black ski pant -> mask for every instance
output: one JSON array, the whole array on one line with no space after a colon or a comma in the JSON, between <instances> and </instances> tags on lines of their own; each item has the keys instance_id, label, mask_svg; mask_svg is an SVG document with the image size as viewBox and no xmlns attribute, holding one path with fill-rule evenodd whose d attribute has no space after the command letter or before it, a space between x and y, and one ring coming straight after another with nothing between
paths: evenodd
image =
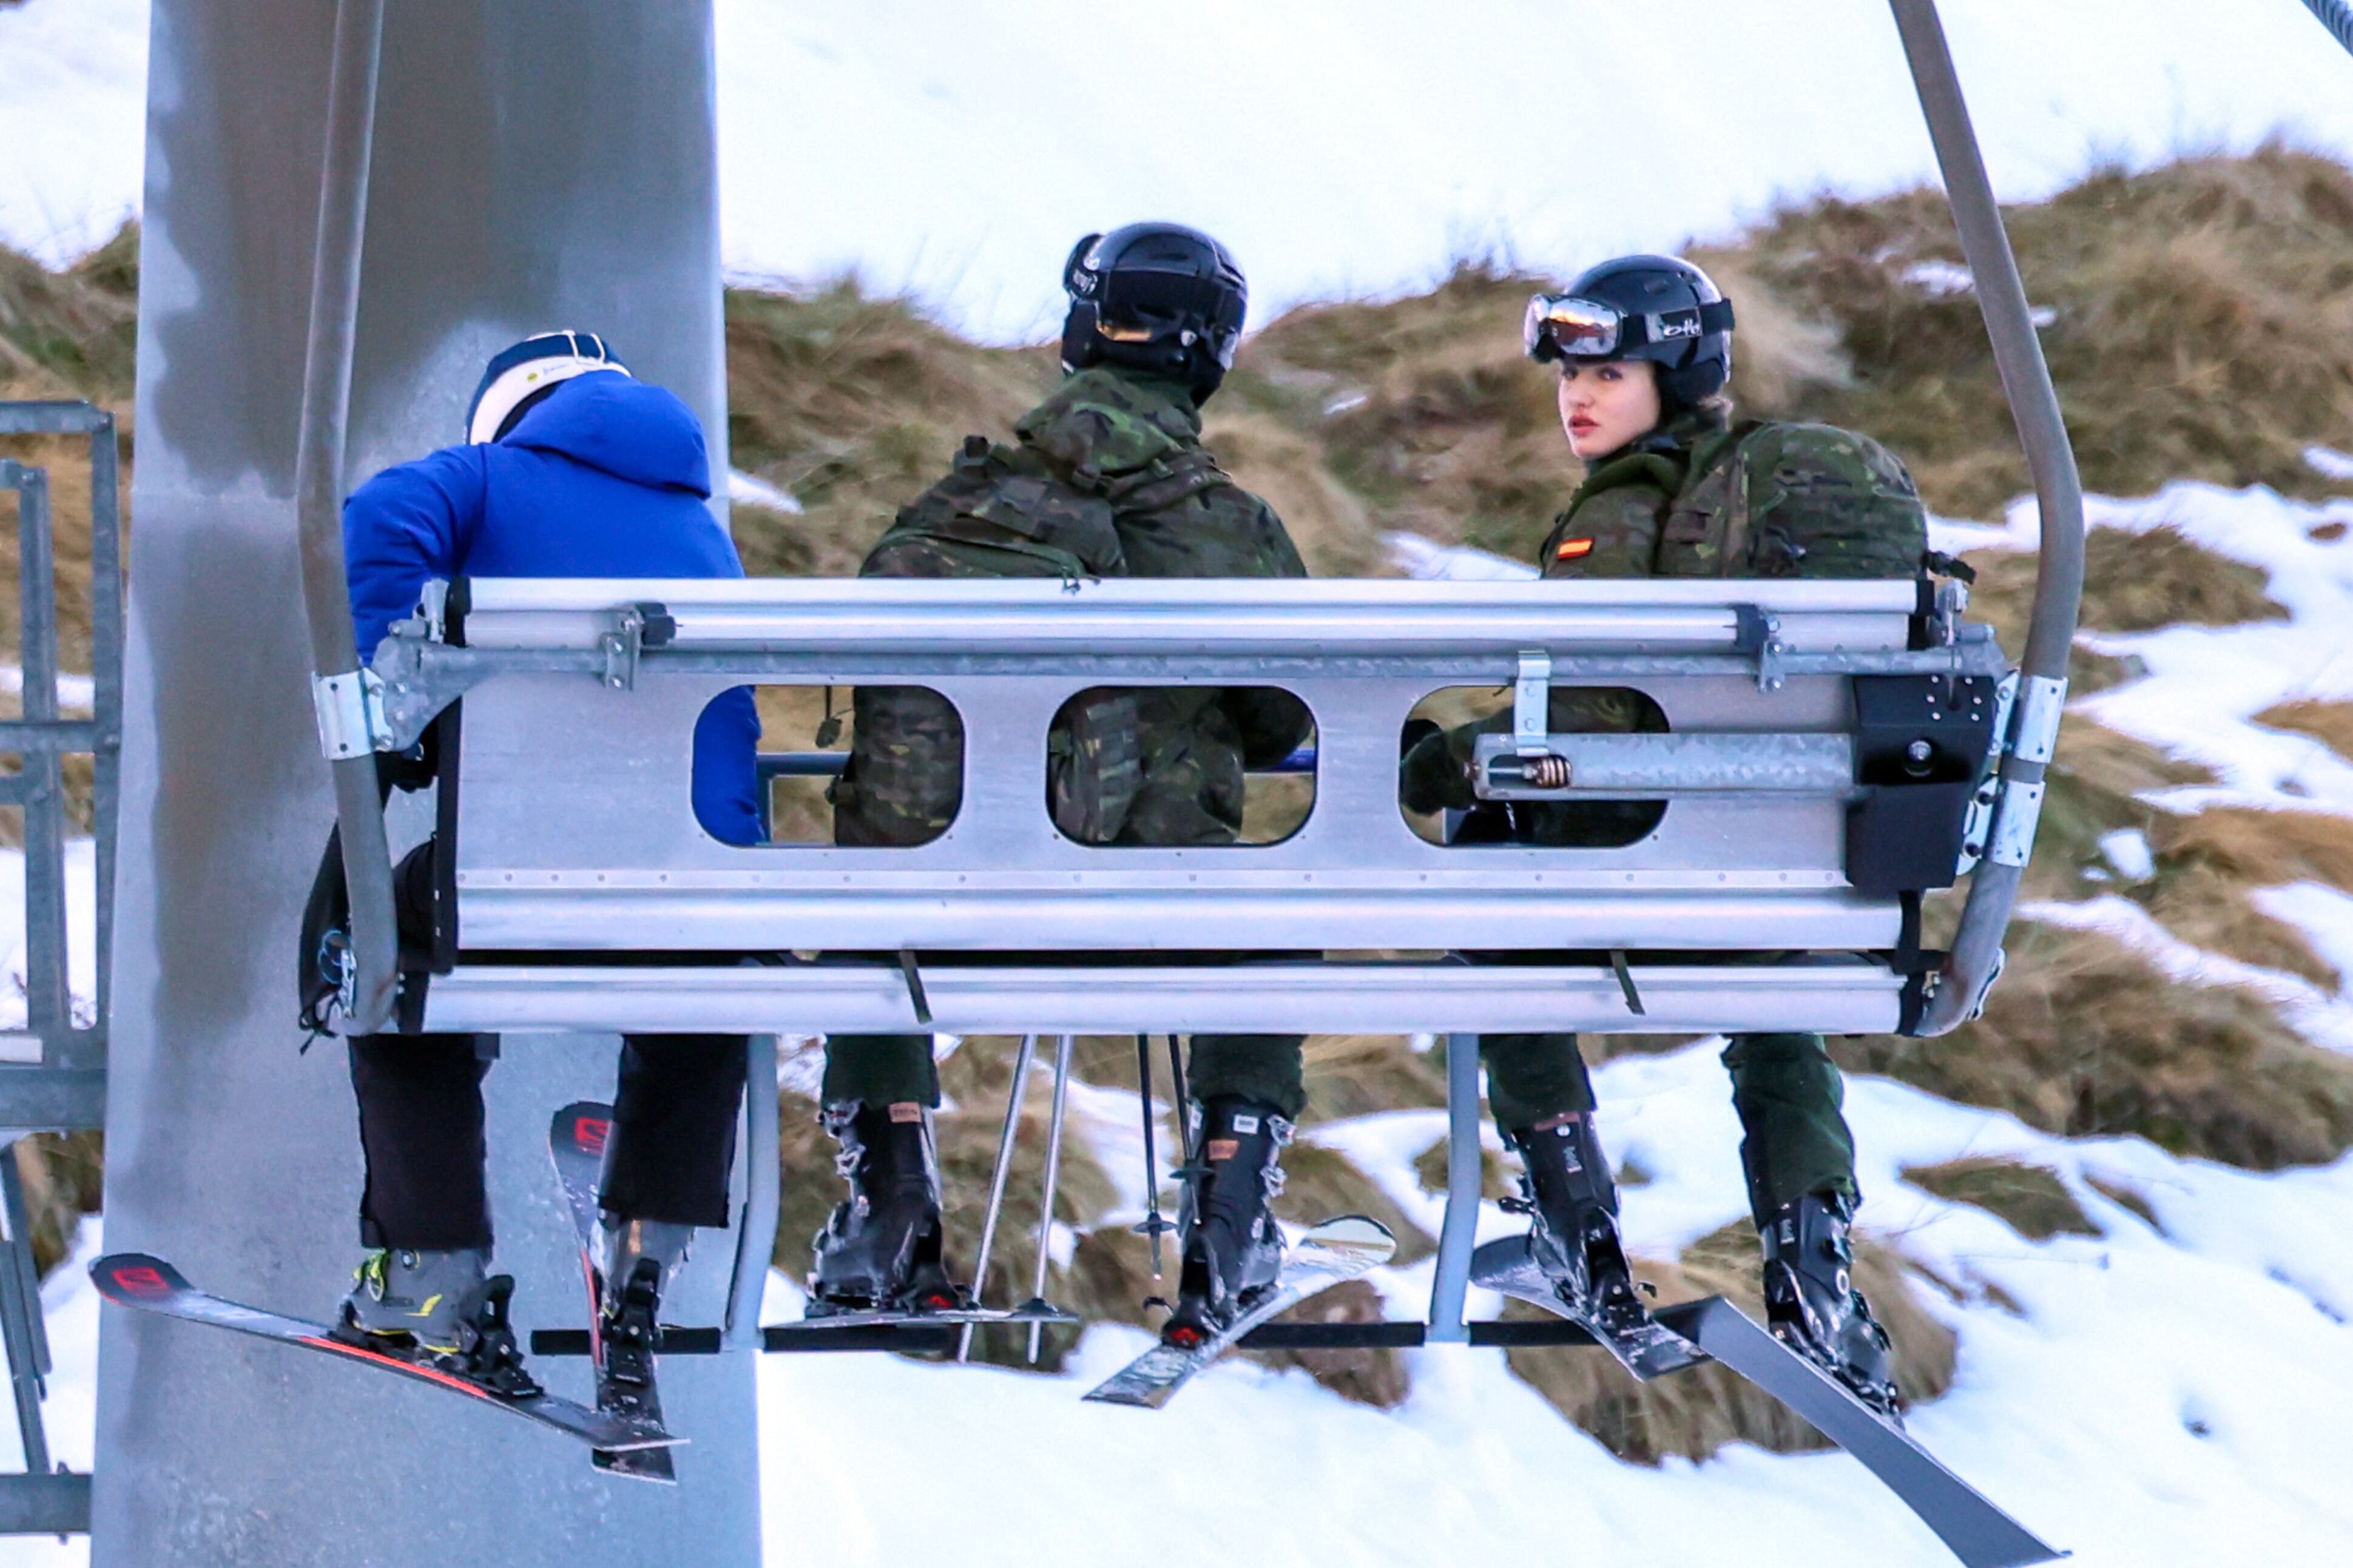
<instances>
[{"instance_id":1,"label":"black ski pant","mask_svg":"<svg viewBox=\"0 0 2353 1568\"><path fill-rule=\"evenodd\" d=\"M492 1246L486 1179L482 1079L496 1052L496 1036L430 1034L363 1036L348 1042L367 1176L360 1213L364 1246L434 1251ZM737 1035L648 1035L624 1037L601 1191L602 1206L619 1216L716 1228L725 1227L736 1123L746 1076L745 1040Z\"/></svg>"},{"instance_id":2,"label":"black ski pant","mask_svg":"<svg viewBox=\"0 0 2353 1568\"><path fill-rule=\"evenodd\" d=\"M1306 1098L1303 1079L1303 1037L1293 1035L1200 1035L1190 1037L1187 1090L1198 1101L1230 1095L1270 1105L1280 1114L1295 1121L1304 1109ZM937 1107L940 1094L930 1035L841 1035L828 1039L822 1094L827 1104L853 1100L873 1104L911 1102Z\"/></svg>"},{"instance_id":3,"label":"black ski pant","mask_svg":"<svg viewBox=\"0 0 2353 1568\"><path fill-rule=\"evenodd\" d=\"M1741 1151L1754 1217L1761 1228L1782 1207L1807 1196L1840 1196L1858 1202L1852 1135L1842 1115L1843 1081L1820 1035L1781 1033L1735 1035L1721 1058L1731 1077L1734 1103L1745 1133ZM1490 1105L1499 1127L1508 1131L1525 1130L1555 1116L1591 1111L1596 1104L1590 1079L1573 1033L1482 1036Z\"/></svg>"}]
</instances>

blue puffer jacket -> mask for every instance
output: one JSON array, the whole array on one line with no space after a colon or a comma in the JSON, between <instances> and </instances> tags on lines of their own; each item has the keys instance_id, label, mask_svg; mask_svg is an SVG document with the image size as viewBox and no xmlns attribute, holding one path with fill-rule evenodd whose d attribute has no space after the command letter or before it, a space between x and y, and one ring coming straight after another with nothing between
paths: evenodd
<instances>
[{"instance_id":1,"label":"blue puffer jacket","mask_svg":"<svg viewBox=\"0 0 2353 1568\"><path fill-rule=\"evenodd\" d=\"M367 661L393 622L410 614L424 582L432 577L742 577L744 572L732 542L705 504L712 487L704 435L691 412L670 392L617 374L594 372L562 384L497 443L452 447L379 473L350 497L342 513L347 575L360 658ZM693 731L692 803L697 820L714 838L738 846L760 842L755 753L761 727L749 688L736 688L709 704Z\"/></svg>"}]
</instances>

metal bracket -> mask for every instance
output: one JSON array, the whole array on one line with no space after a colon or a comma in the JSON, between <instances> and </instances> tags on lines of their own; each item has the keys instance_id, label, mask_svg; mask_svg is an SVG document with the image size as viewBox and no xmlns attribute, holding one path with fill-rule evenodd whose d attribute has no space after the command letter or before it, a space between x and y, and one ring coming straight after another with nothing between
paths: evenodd
<instances>
[{"instance_id":1,"label":"metal bracket","mask_svg":"<svg viewBox=\"0 0 2353 1568\"><path fill-rule=\"evenodd\" d=\"M1549 689L1553 662L1548 653L1542 650L1522 650L1518 657L1518 671L1514 692L1514 735L1517 753L1524 757L1541 756L1549 753Z\"/></svg>"},{"instance_id":2,"label":"metal bracket","mask_svg":"<svg viewBox=\"0 0 2353 1568\"><path fill-rule=\"evenodd\" d=\"M1757 683L1761 691L1778 691L1786 680L1781 658L1788 651L1780 637L1783 625L1779 616L1753 605L1735 605L1736 650L1755 657Z\"/></svg>"},{"instance_id":3,"label":"metal bracket","mask_svg":"<svg viewBox=\"0 0 2353 1568\"><path fill-rule=\"evenodd\" d=\"M420 591L416 619L424 636L435 642L446 642L446 614L449 583L445 579L435 578L427 580Z\"/></svg>"},{"instance_id":4,"label":"metal bracket","mask_svg":"<svg viewBox=\"0 0 2353 1568\"><path fill-rule=\"evenodd\" d=\"M615 629L600 635L599 647L605 661L600 679L608 689L632 690L642 649L666 646L676 636L677 623L661 603L649 601L633 604L617 614Z\"/></svg>"},{"instance_id":5,"label":"metal bracket","mask_svg":"<svg viewBox=\"0 0 2353 1568\"><path fill-rule=\"evenodd\" d=\"M1994 822L1989 858L1997 865L2023 868L2029 861L2046 786L2041 780L2029 783L2015 780L2003 783Z\"/></svg>"},{"instance_id":6,"label":"metal bracket","mask_svg":"<svg viewBox=\"0 0 2353 1568\"><path fill-rule=\"evenodd\" d=\"M2010 717L2021 677L2014 670L1999 683L1991 728L1994 739L1981 768L1977 789L1965 820L1962 849L1957 867L1957 875L1967 875L1985 854L1990 838L1994 814L2000 795L2000 767L2009 743Z\"/></svg>"},{"instance_id":7,"label":"metal bracket","mask_svg":"<svg viewBox=\"0 0 2353 1568\"><path fill-rule=\"evenodd\" d=\"M2048 764L2053 758L2056 740L2064 709L2068 681L2063 678L2026 677L2019 696L2016 732L2010 748L2011 753L2027 762Z\"/></svg>"},{"instance_id":8,"label":"metal bracket","mask_svg":"<svg viewBox=\"0 0 2353 1568\"><path fill-rule=\"evenodd\" d=\"M312 688L314 709L322 753L331 761L342 761L387 747L390 738L383 706L384 681L371 670L363 669L332 676L313 676Z\"/></svg>"}]
</instances>

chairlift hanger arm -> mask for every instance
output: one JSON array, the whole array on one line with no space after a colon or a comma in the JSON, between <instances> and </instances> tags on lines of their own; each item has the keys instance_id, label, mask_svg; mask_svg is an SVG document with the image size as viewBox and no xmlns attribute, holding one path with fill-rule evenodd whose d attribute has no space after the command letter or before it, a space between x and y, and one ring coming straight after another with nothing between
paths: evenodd
<instances>
[{"instance_id":1,"label":"chairlift hanger arm","mask_svg":"<svg viewBox=\"0 0 2353 1568\"><path fill-rule=\"evenodd\" d=\"M2031 470L2041 521L2039 570L2021 673L2025 689L2014 723L2026 723L2029 711L2046 715L2054 733L2076 625L2084 575L2084 521L2080 476L2016 262L1982 159L1934 0L1889 0L1933 142L2004 390ZM2040 805L2047 752L2041 731L2021 729L2000 768L2002 791L1993 831L1995 853L1977 868L1946 969L1915 1033L1942 1035L1978 1015L2003 961L2001 943L2018 892Z\"/></svg>"}]
</instances>

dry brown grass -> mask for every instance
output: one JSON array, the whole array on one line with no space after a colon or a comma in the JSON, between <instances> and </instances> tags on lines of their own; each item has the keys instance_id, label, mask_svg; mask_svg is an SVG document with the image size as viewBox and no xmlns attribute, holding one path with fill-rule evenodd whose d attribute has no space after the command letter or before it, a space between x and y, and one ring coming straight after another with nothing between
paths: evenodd
<instances>
[{"instance_id":1,"label":"dry brown grass","mask_svg":"<svg viewBox=\"0 0 2353 1568\"><path fill-rule=\"evenodd\" d=\"M2171 983L2138 956L2103 934L2021 922L2009 935L2010 967L1981 1019L1941 1038L1853 1037L1831 1042L1833 1054L1847 1070L1885 1073L1949 1100L2003 1110L2046 1131L2070 1136L2138 1134L2170 1151L2257 1169L2326 1163L2353 1145L2353 1058L2314 1046L2291 1030L2262 998L2232 987L2191 987Z\"/></svg>"},{"instance_id":2,"label":"dry brown grass","mask_svg":"<svg viewBox=\"0 0 2353 1568\"><path fill-rule=\"evenodd\" d=\"M1575 1423L1626 1460L1653 1465L1670 1456L1703 1459L1730 1443L1747 1442L1776 1452L1803 1452L1829 1447L1827 1440L1786 1407L1719 1365L1707 1364L1648 1384L1639 1383L1603 1352L1516 1348L1506 1352L1510 1368ZM1909 1403L1932 1401L1951 1385L1956 1359L1955 1337L1922 1306L1912 1282L1920 1272L1894 1249L1864 1233L1857 1235L1854 1279L1890 1336L1899 1389ZM1764 1312L1758 1277L1762 1258L1753 1230L1745 1220L1725 1226L1694 1243L1674 1262L1638 1258L1635 1271L1667 1303L1721 1294L1760 1321ZM1539 1318L1540 1310L1515 1302L1506 1317Z\"/></svg>"},{"instance_id":3,"label":"dry brown grass","mask_svg":"<svg viewBox=\"0 0 2353 1568\"><path fill-rule=\"evenodd\" d=\"M2276 705L2254 715L2254 723L2307 735L2336 752L2342 758L2353 761L2353 703L2317 700L2303 700Z\"/></svg>"},{"instance_id":4,"label":"dry brown grass","mask_svg":"<svg viewBox=\"0 0 2353 1568\"><path fill-rule=\"evenodd\" d=\"M2184 477L2235 486L2263 482L2295 495L2320 494L2325 482L2300 459L2306 443L2339 438L2353 417L2353 169L2319 157L2273 146L2246 157L2192 157L2148 171L2097 173L2046 201L2005 212L2031 298L2058 313L2042 335L2088 488L2110 494L2138 494ZM1927 189L1863 203L1822 199L1786 212L1743 240L1742 258L1799 318L1831 323L1852 373L1848 385L1817 383L1781 402L1755 401L1757 413L1820 418L1872 431L1908 461L1933 507L1949 515L1989 516L2029 487L1973 297L1936 294L1905 277L1919 262L1961 259L1943 195Z\"/></svg>"},{"instance_id":5,"label":"dry brown grass","mask_svg":"<svg viewBox=\"0 0 2353 1568\"><path fill-rule=\"evenodd\" d=\"M2029 1240L2042 1241L2062 1234L2098 1237L2105 1234L2085 1212L2056 1172L2048 1167L1981 1155L1901 1169L1901 1178L1940 1198L1980 1208L1995 1215Z\"/></svg>"},{"instance_id":6,"label":"dry brown grass","mask_svg":"<svg viewBox=\"0 0 2353 1568\"><path fill-rule=\"evenodd\" d=\"M75 1231L81 1217L100 1212L102 1199L103 1142L101 1133L92 1131L68 1134L38 1133L16 1141L13 1152L23 1184L26 1220L37 1268L44 1277L69 1255Z\"/></svg>"}]
</instances>

